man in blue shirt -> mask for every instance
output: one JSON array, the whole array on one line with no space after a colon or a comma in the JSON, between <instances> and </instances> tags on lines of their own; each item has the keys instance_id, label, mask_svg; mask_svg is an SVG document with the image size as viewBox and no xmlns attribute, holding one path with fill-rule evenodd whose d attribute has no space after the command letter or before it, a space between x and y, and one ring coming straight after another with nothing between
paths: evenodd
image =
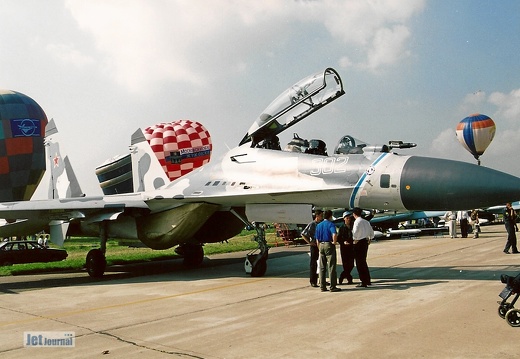
<instances>
[{"instance_id":1,"label":"man in blue shirt","mask_svg":"<svg viewBox=\"0 0 520 359\"><path fill-rule=\"evenodd\" d=\"M337 287L337 283L336 262L337 264L336 251L337 237L336 228L332 220L332 213L329 209L324 212L324 220L316 226L315 237L319 244L320 262L319 278L321 290L322 292L327 291L326 282L326 273L328 269L330 281L330 292L337 292L342 290Z\"/></svg>"}]
</instances>

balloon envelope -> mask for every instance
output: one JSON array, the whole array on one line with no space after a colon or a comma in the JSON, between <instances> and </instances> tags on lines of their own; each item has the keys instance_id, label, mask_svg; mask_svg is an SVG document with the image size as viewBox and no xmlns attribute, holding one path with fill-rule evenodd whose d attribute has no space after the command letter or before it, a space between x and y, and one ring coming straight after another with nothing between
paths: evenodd
<instances>
[{"instance_id":1,"label":"balloon envelope","mask_svg":"<svg viewBox=\"0 0 520 359\"><path fill-rule=\"evenodd\" d=\"M21 93L7 90L0 90L0 202L7 201L29 200L36 189L46 169L44 143L45 127L48 121L43 109L31 98Z\"/></svg>"},{"instance_id":2,"label":"balloon envelope","mask_svg":"<svg viewBox=\"0 0 520 359\"><path fill-rule=\"evenodd\" d=\"M212 149L211 136L204 126L197 122L189 120L178 120L167 123L160 123L150 127L146 128L143 132L146 138L168 177L172 181L209 162Z\"/></svg>"},{"instance_id":3,"label":"balloon envelope","mask_svg":"<svg viewBox=\"0 0 520 359\"><path fill-rule=\"evenodd\" d=\"M477 159L483 154L493 139L496 131L496 127L494 121L486 115L480 114L474 114L465 118L458 123L456 130L457 140Z\"/></svg>"}]
</instances>

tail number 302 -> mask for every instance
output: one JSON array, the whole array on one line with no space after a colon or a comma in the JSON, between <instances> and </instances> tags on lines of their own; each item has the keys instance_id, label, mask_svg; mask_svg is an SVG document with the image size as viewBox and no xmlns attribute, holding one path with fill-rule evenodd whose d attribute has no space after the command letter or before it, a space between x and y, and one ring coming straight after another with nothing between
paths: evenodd
<instances>
[{"instance_id":1,"label":"tail number 302","mask_svg":"<svg viewBox=\"0 0 520 359\"><path fill-rule=\"evenodd\" d=\"M323 175L337 173L343 173L347 171L348 157L329 157L327 158L317 158L312 160L312 167L310 173L311 175L316 176L323 174Z\"/></svg>"}]
</instances>

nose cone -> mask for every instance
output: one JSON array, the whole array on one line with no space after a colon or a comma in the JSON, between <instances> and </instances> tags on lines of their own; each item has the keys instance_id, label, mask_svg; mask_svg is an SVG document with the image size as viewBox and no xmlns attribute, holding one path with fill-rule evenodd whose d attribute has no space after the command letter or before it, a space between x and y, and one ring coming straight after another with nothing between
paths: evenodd
<instances>
[{"instance_id":1,"label":"nose cone","mask_svg":"<svg viewBox=\"0 0 520 359\"><path fill-rule=\"evenodd\" d=\"M461 210L487 207L520 200L520 178L488 168L463 162L439 159L411 156L404 165L400 183L402 203L409 210Z\"/></svg>"}]
</instances>

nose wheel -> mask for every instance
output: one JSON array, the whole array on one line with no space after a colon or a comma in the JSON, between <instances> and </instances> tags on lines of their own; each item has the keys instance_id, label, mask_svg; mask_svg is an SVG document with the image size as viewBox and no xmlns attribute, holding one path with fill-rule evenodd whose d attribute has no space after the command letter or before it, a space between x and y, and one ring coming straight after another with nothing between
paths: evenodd
<instances>
[{"instance_id":1,"label":"nose wheel","mask_svg":"<svg viewBox=\"0 0 520 359\"><path fill-rule=\"evenodd\" d=\"M269 249L265 236L265 232L264 228L263 223L254 222L254 225L240 215L233 209L231 209L230 212L243 222L247 227L255 228L257 233L253 238L254 241L258 243L258 248L248 254L245 261L244 265L246 274L249 274L253 277L261 277L265 275L267 268L268 251Z\"/></svg>"},{"instance_id":2,"label":"nose wheel","mask_svg":"<svg viewBox=\"0 0 520 359\"><path fill-rule=\"evenodd\" d=\"M262 224L255 223L255 229L257 233L252 239L257 242L260 247L251 252L246 256L245 264L245 271L253 277L260 277L264 276L267 269L268 250L269 250L265 236L265 231Z\"/></svg>"},{"instance_id":3,"label":"nose wheel","mask_svg":"<svg viewBox=\"0 0 520 359\"><path fill-rule=\"evenodd\" d=\"M248 254L244 263L246 273L251 275L253 277L260 277L264 276L267 269L267 252L263 253L255 254L252 253Z\"/></svg>"}]
</instances>

